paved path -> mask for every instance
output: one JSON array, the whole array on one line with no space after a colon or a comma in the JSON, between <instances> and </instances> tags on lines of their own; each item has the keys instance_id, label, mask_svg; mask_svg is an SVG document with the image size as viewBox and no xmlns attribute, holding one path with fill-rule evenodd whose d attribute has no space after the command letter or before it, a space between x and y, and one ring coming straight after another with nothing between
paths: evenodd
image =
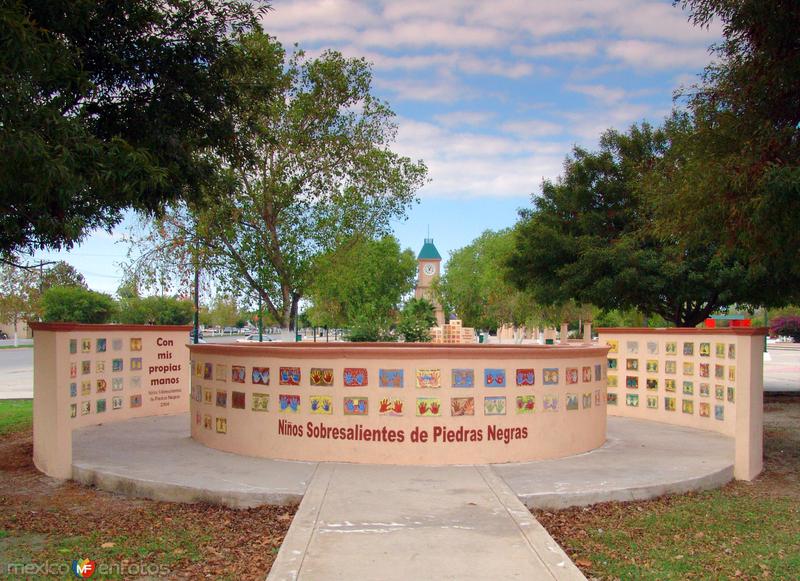
<instances>
[{"instance_id":1,"label":"paved path","mask_svg":"<svg viewBox=\"0 0 800 581\"><path fill-rule=\"evenodd\" d=\"M800 393L800 344L786 344L775 347L769 346L769 360L764 362L764 384L766 392L777 393L795 392Z\"/></svg>"},{"instance_id":2,"label":"paved path","mask_svg":"<svg viewBox=\"0 0 800 581\"><path fill-rule=\"evenodd\" d=\"M520 502L506 484L486 466L430 467L377 466L327 463L319 465L268 578L272 581L301 580L353 580L368 581L521 579L526 580L576 580L585 578L564 552Z\"/></svg>"}]
</instances>

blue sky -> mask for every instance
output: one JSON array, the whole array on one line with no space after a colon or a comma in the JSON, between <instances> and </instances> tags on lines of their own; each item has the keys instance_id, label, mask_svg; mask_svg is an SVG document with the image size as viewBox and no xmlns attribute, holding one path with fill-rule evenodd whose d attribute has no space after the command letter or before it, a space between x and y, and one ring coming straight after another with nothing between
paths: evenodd
<instances>
[{"instance_id":1,"label":"blue sky","mask_svg":"<svg viewBox=\"0 0 800 581\"><path fill-rule=\"evenodd\" d=\"M674 89L694 81L710 59L707 47L721 38L718 25L704 31L687 23L687 14L666 0L493 0L396 0L374 1L336 0L272 0L273 10L263 18L264 27L288 48L296 42L311 55L333 47L348 56L362 56L373 63L374 93L387 100L397 115L399 129L395 151L427 162L432 181L419 192L420 202L394 230L403 245L418 251L429 228L442 257L474 240L483 230L508 227L516 221L518 208L528 206L531 195L539 192L542 179L558 177L565 157L575 144L594 148L601 133L608 127L623 129L642 119L657 123L670 111ZM93 289L114 292L120 279L116 263L123 260L127 249L119 240L123 231L95 234L72 253L41 254L63 258L81 270Z\"/></svg>"}]
</instances>

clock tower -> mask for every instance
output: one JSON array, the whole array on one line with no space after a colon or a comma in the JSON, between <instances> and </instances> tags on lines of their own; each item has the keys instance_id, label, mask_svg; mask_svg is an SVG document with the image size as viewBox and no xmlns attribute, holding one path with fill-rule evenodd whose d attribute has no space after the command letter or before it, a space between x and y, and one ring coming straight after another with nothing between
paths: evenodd
<instances>
[{"instance_id":1,"label":"clock tower","mask_svg":"<svg viewBox=\"0 0 800 581\"><path fill-rule=\"evenodd\" d=\"M418 256L418 274L417 283L415 291L415 298L423 298L434 304L437 323L440 327L444 327L444 315L442 307L433 295L433 291L431 287L434 281L439 278L442 258L435 246L432 238L426 238L423 246Z\"/></svg>"}]
</instances>

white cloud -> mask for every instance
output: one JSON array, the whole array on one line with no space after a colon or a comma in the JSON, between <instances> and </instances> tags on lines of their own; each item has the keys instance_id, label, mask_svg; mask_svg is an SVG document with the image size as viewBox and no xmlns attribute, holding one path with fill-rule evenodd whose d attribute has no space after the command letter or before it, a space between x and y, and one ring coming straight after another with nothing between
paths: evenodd
<instances>
[{"instance_id":1,"label":"white cloud","mask_svg":"<svg viewBox=\"0 0 800 581\"><path fill-rule=\"evenodd\" d=\"M700 46L678 46L672 43L638 40L620 40L609 43L606 49L607 54L613 59L619 60L638 69L653 69L657 70L690 68L699 69L709 63L711 58L706 47Z\"/></svg>"},{"instance_id":2,"label":"white cloud","mask_svg":"<svg viewBox=\"0 0 800 581\"><path fill-rule=\"evenodd\" d=\"M548 121L540 120L529 120L525 121L513 121L504 123L500 126L502 130L519 136L532 137L537 137L558 135L563 133L563 127L559 124Z\"/></svg>"},{"instance_id":3,"label":"white cloud","mask_svg":"<svg viewBox=\"0 0 800 581\"><path fill-rule=\"evenodd\" d=\"M598 50L599 42L587 39L578 41L559 41L528 45L517 45L511 48L512 53L519 56L538 57L561 58L586 58L598 54Z\"/></svg>"},{"instance_id":4,"label":"white cloud","mask_svg":"<svg viewBox=\"0 0 800 581\"><path fill-rule=\"evenodd\" d=\"M583 94L589 96L606 103L614 103L620 101L628 95L627 91L621 88L613 88L598 84L594 85L569 84L564 87L571 91Z\"/></svg>"},{"instance_id":5,"label":"white cloud","mask_svg":"<svg viewBox=\"0 0 800 581\"><path fill-rule=\"evenodd\" d=\"M485 111L452 111L454 112L436 115L433 118L442 125L446 127L461 126L479 126L484 125L496 117L496 113Z\"/></svg>"},{"instance_id":6,"label":"white cloud","mask_svg":"<svg viewBox=\"0 0 800 581\"><path fill-rule=\"evenodd\" d=\"M375 83L377 88L388 92L392 95L392 99L408 101L452 103L459 100L475 98L475 92L462 87L458 82L445 78L441 78L437 80L411 79L377 79Z\"/></svg>"}]
</instances>

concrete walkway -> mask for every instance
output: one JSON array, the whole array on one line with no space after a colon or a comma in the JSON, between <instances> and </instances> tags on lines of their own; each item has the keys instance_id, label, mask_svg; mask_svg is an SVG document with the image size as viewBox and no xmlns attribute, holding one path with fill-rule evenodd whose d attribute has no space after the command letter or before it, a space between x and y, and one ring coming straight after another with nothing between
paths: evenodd
<instances>
[{"instance_id":1,"label":"concrete walkway","mask_svg":"<svg viewBox=\"0 0 800 581\"><path fill-rule=\"evenodd\" d=\"M586 579L563 551L532 516L503 481L487 466L431 467L379 466L325 463L319 465L268 578L272 581L300 580L354 580L367 581L524 579L529 580L575 580Z\"/></svg>"}]
</instances>

